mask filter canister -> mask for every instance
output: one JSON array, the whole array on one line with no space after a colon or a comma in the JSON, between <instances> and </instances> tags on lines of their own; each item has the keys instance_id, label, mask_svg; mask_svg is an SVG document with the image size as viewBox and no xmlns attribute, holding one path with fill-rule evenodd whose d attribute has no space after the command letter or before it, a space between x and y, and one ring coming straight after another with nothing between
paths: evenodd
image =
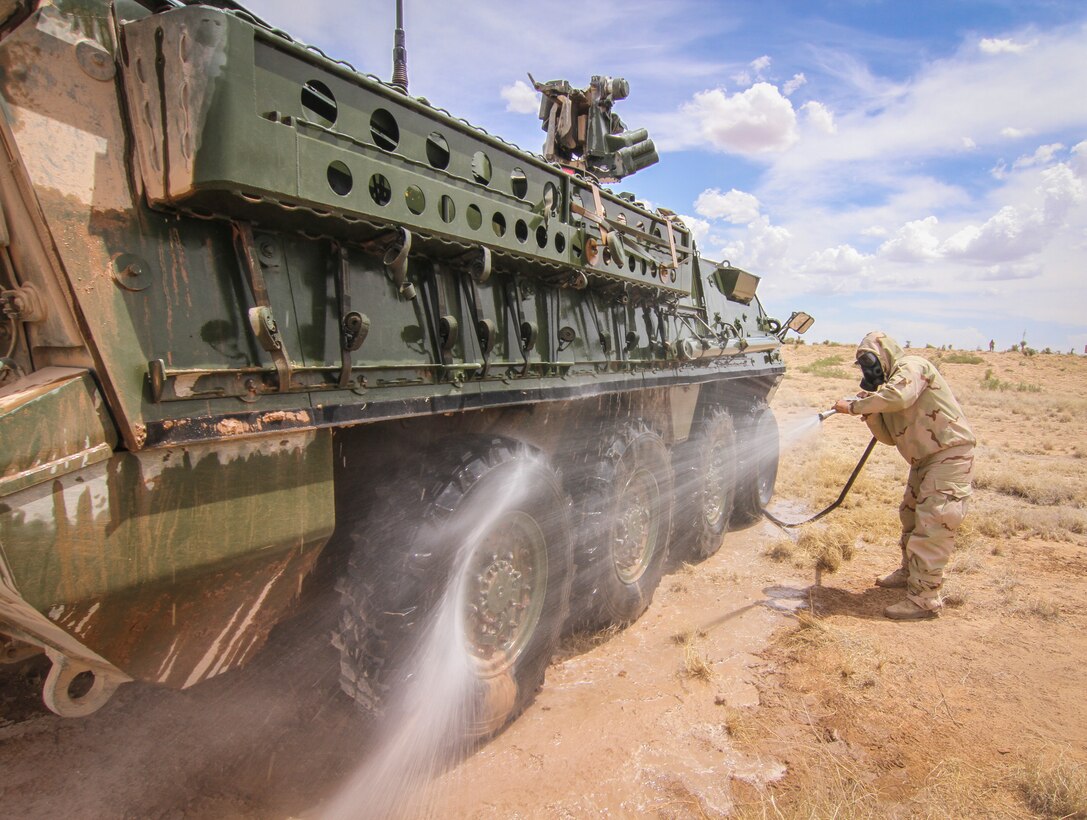
<instances>
[{"instance_id":1,"label":"mask filter canister","mask_svg":"<svg viewBox=\"0 0 1087 820\"><path fill-rule=\"evenodd\" d=\"M879 388L886 380L881 363L876 355L868 351L863 351L857 355L856 363L862 370L862 379L859 386L864 390L871 392Z\"/></svg>"}]
</instances>

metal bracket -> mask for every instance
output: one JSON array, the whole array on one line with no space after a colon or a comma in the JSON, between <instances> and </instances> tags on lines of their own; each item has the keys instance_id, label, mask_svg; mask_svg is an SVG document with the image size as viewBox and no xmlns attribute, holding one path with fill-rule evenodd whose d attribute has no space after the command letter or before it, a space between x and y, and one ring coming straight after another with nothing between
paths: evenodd
<instances>
[{"instance_id":1,"label":"metal bracket","mask_svg":"<svg viewBox=\"0 0 1087 820\"><path fill-rule=\"evenodd\" d=\"M408 263L412 242L412 233L404 228L400 228L387 247L384 255L383 262L388 269L388 274L396 286L400 296L409 300L414 300L417 295L414 285L407 280Z\"/></svg>"},{"instance_id":2,"label":"metal bracket","mask_svg":"<svg viewBox=\"0 0 1087 820\"><path fill-rule=\"evenodd\" d=\"M291 387L291 364L272 311L268 290L264 277L258 249L254 238L252 226L247 223L234 223L235 247L243 269L247 276L256 306L248 311L248 318L252 331L264 350L271 354L278 376L278 392L288 392Z\"/></svg>"},{"instance_id":3,"label":"metal bracket","mask_svg":"<svg viewBox=\"0 0 1087 820\"><path fill-rule=\"evenodd\" d=\"M43 700L46 706L57 715L68 718L84 717L95 712L109 701L117 687L126 680L111 677L106 670L95 668L71 659L51 647L46 647L45 651L52 662L52 666L43 685ZM77 677L85 673L94 677L89 689L81 696L71 696L70 687Z\"/></svg>"},{"instance_id":4,"label":"metal bracket","mask_svg":"<svg viewBox=\"0 0 1087 820\"><path fill-rule=\"evenodd\" d=\"M351 309L350 284L350 260L347 248L339 243L333 242L333 253L336 264L336 287L341 315L340 330L341 358L341 370L338 384L342 388L349 388L352 374L352 364L351 353L359 349L365 341L370 329L370 320L366 315Z\"/></svg>"},{"instance_id":5,"label":"metal bracket","mask_svg":"<svg viewBox=\"0 0 1087 820\"><path fill-rule=\"evenodd\" d=\"M47 316L46 304L32 284L26 284L12 290L0 291L0 308L5 316L14 321L27 322L39 322L45 320Z\"/></svg>"}]
</instances>

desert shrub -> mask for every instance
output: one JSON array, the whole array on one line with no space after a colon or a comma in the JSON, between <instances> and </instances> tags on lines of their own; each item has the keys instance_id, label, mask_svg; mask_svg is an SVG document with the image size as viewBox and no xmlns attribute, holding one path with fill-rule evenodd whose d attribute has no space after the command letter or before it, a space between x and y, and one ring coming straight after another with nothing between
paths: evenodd
<instances>
[{"instance_id":1,"label":"desert shrub","mask_svg":"<svg viewBox=\"0 0 1087 820\"><path fill-rule=\"evenodd\" d=\"M970 353L951 353L942 359L945 363L960 364L981 364L984 360L980 357Z\"/></svg>"},{"instance_id":2,"label":"desert shrub","mask_svg":"<svg viewBox=\"0 0 1087 820\"><path fill-rule=\"evenodd\" d=\"M993 374L992 368L987 368L984 376L980 384L983 389L992 390L998 390L1004 392L1011 390L1018 392L1040 393L1042 391L1040 386L1034 384L1023 382L1012 383L1007 381L1003 381Z\"/></svg>"},{"instance_id":3,"label":"desert shrub","mask_svg":"<svg viewBox=\"0 0 1087 820\"><path fill-rule=\"evenodd\" d=\"M1009 496L1021 498L1033 504L1041 506L1053 506L1061 504L1075 503L1081 500L1081 492L1074 482L1061 482L1056 475L1028 475L1021 472L1008 470L999 473L983 472L975 478L975 485L981 489L988 489Z\"/></svg>"},{"instance_id":4,"label":"desert shrub","mask_svg":"<svg viewBox=\"0 0 1087 820\"><path fill-rule=\"evenodd\" d=\"M798 369L802 372L825 378L836 378L853 379L855 376L842 368L843 360L842 356L838 355L831 356L822 358L803 366Z\"/></svg>"},{"instance_id":5,"label":"desert shrub","mask_svg":"<svg viewBox=\"0 0 1087 820\"><path fill-rule=\"evenodd\" d=\"M1051 752L1037 757L1020 771L1018 781L1020 792L1030 809L1046 817L1087 818L1087 771L1082 764L1068 758L1063 753L1055 754Z\"/></svg>"}]
</instances>

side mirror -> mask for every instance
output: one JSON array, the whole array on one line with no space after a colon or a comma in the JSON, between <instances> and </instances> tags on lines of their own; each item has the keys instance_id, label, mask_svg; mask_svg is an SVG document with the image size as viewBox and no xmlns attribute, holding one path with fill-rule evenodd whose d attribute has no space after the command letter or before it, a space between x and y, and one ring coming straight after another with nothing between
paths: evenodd
<instances>
[{"instance_id":1,"label":"side mirror","mask_svg":"<svg viewBox=\"0 0 1087 820\"><path fill-rule=\"evenodd\" d=\"M779 340L783 342L788 331L792 330L799 334L805 333L814 323L815 319L805 312L794 312L789 319L775 334Z\"/></svg>"},{"instance_id":2,"label":"side mirror","mask_svg":"<svg viewBox=\"0 0 1087 820\"><path fill-rule=\"evenodd\" d=\"M786 324L786 329L795 331L798 334L804 334L814 323L815 319L805 312L794 312Z\"/></svg>"}]
</instances>

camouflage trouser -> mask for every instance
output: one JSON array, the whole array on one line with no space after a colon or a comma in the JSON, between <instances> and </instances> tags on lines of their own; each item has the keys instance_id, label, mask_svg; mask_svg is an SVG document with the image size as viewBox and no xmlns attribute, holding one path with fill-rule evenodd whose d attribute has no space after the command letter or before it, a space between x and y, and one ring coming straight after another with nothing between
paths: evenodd
<instances>
[{"instance_id":1,"label":"camouflage trouser","mask_svg":"<svg viewBox=\"0 0 1087 820\"><path fill-rule=\"evenodd\" d=\"M912 467L900 509L902 566L908 574L907 598L925 609L935 610L941 607L940 589L943 581L943 571L954 549L954 536L966 513L973 468L973 447L968 445L943 451Z\"/></svg>"}]
</instances>

